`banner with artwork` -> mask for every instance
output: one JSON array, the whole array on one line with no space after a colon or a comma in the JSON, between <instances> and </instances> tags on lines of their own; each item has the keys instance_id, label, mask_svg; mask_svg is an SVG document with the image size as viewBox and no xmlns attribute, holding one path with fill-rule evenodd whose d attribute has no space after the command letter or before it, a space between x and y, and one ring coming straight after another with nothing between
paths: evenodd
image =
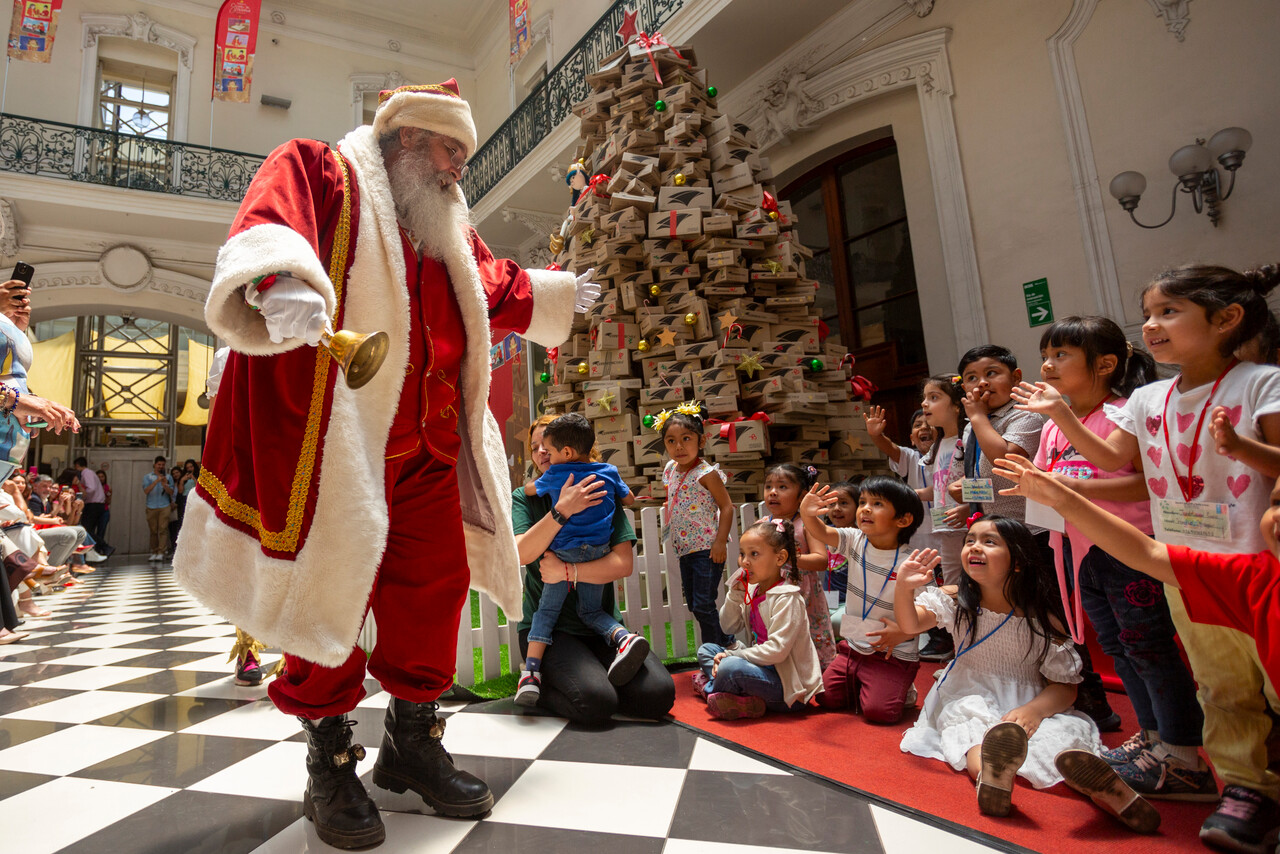
<instances>
[{"instance_id":1,"label":"banner with artwork","mask_svg":"<svg viewBox=\"0 0 1280 854\"><path fill-rule=\"evenodd\" d=\"M24 61L46 63L50 62L58 20L63 0L15 0L8 44L8 57Z\"/></svg>"},{"instance_id":2,"label":"banner with artwork","mask_svg":"<svg viewBox=\"0 0 1280 854\"><path fill-rule=\"evenodd\" d=\"M510 63L513 64L519 61L525 54L529 46L529 0L509 0L510 40Z\"/></svg>"},{"instance_id":3,"label":"banner with artwork","mask_svg":"<svg viewBox=\"0 0 1280 854\"><path fill-rule=\"evenodd\" d=\"M217 100L246 103L250 100L250 88L259 22L261 0L225 0L217 14L214 47L213 89L212 97Z\"/></svg>"}]
</instances>

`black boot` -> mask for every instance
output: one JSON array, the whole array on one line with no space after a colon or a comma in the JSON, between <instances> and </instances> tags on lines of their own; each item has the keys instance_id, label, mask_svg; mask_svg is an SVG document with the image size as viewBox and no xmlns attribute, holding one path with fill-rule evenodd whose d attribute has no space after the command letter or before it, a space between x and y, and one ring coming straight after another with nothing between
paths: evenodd
<instances>
[{"instance_id":1,"label":"black boot","mask_svg":"<svg viewBox=\"0 0 1280 854\"><path fill-rule=\"evenodd\" d=\"M351 726L355 723L342 716L331 716L314 722L304 717L300 718L308 740L308 754L306 762L309 778L304 797L304 815L315 823L317 835L327 844L339 849L357 849L381 844L385 838L385 830L379 811L356 775L356 763L365 756L364 747L351 744Z\"/></svg>"},{"instance_id":2,"label":"black boot","mask_svg":"<svg viewBox=\"0 0 1280 854\"><path fill-rule=\"evenodd\" d=\"M451 756L441 744L446 722L436 716L437 703L419 703L393 698L386 715L386 731L373 773L373 782L378 786L399 794L411 789L439 814L460 817L478 817L493 808L494 800L488 785L470 773L456 769Z\"/></svg>"}]
</instances>

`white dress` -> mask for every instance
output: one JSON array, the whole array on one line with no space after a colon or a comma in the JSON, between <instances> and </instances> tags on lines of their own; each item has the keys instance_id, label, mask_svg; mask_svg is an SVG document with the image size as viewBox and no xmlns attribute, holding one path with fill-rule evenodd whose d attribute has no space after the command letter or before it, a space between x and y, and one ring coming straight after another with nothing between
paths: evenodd
<instances>
[{"instance_id":1,"label":"white dress","mask_svg":"<svg viewBox=\"0 0 1280 854\"><path fill-rule=\"evenodd\" d=\"M946 762L957 770L965 769L967 751L981 743L986 731L1010 711L1034 699L1046 685L1046 680L1063 683L1080 683L1082 664L1072 645L1051 645L1043 663L1038 666L1028 649L1038 649L1043 639L1033 638L1027 620L1015 615L984 641L953 661L928 694L916 724L903 735L901 751ZM1054 757L1064 749L1077 748L1099 753L1103 749L1095 723L1081 712L1069 711L1044 719L1029 741L1027 758L1018 773L1036 788L1045 788L1063 780L1054 764ZM955 602L938 588L932 587L920 591L915 603L937 614L939 623L957 637L957 647L969 646L969 635L956 627L957 611ZM1007 615L981 609L978 616L978 639L998 628Z\"/></svg>"}]
</instances>

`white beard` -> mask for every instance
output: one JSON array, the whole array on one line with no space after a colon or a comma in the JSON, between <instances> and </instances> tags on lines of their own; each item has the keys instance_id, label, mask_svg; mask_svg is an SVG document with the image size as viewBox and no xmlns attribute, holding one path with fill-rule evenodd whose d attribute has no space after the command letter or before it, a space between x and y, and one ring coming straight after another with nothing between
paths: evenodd
<instances>
[{"instance_id":1,"label":"white beard","mask_svg":"<svg viewBox=\"0 0 1280 854\"><path fill-rule=\"evenodd\" d=\"M441 186L441 174L432 167L427 156L412 149L406 149L387 170L388 178L397 214L402 225L410 231L419 244L418 248L423 254L442 261L450 250L462 249L467 227L470 223L470 213L460 190L455 183L445 187Z\"/></svg>"}]
</instances>

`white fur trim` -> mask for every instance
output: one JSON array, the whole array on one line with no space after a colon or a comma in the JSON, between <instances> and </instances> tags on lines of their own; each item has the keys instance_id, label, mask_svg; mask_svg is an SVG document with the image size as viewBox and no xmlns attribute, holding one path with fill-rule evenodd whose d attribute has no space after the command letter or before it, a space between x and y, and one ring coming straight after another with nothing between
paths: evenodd
<instances>
[{"instance_id":1,"label":"white fur trim","mask_svg":"<svg viewBox=\"0 0 1280 854\"><path fill-rule=\"evenodd\" d=\"M531 281L534 296L531 321L523 337L546 347L556 347L568 339L574 317L576 290L576 277L572 272L526 269Z\"/></svg>"},{"instance_id":2,"label":"white fur trim","mask_svg":"<svg viewBox=\"0 0 1280 854\"><path fill-rule=\"evenodd\" d=\"M219 251L214 279L206 302L205 315L211 330L235 350L250 355L269 355L289 351L305 343L302 338L288 339L280 343L272 343L261 315L244 302L242 289L255 278L284 270L305 281L324 297L327 311L331 317L335 311L334 288L312 245L297 232L283 225L265 223L250 228L231 237Z\"/></svg>"},{"instance_id":3,"label":"white fur trim","mask_svg":"<svg viewBox=\"0 0 1280 854\"><path fill-rule=\"evenodd\" d=\"M461 142L469 156L477 150L477 135L469 104L462 98L420 91L400 91L378 106L372 126L375 139L392 130L402 127L415 127L446 135Z\"/></svg>"}]
</instances>

